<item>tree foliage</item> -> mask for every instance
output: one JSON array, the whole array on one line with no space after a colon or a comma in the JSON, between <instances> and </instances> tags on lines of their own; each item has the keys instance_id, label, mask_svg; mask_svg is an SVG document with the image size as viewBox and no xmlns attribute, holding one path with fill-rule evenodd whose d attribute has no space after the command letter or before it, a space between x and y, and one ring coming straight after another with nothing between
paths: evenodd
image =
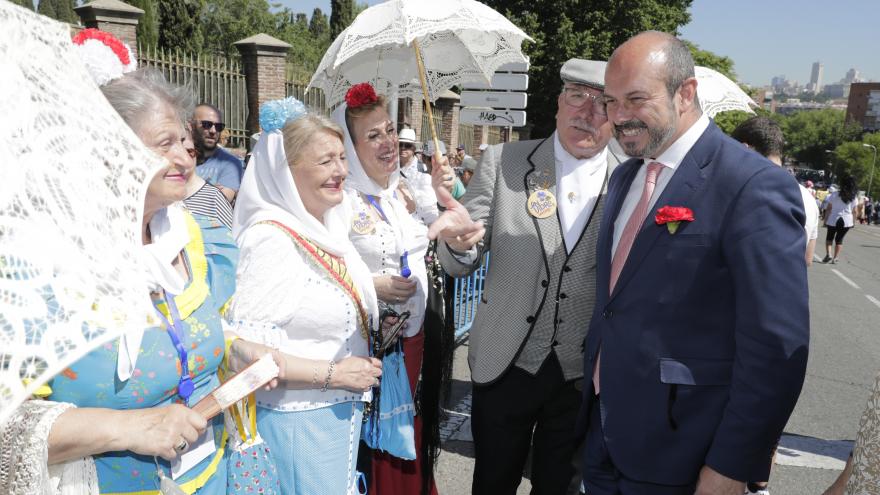
<instances>
[{"instance_id":1,"label":"tree foliage","mask_svg":"<svg viewBox=\"0 0 880 495\"><path fill-rule=\"evenodd\" d=\"M32 11L34 10L34 6L32 1L30 0L10 0L13 4L18 5L22 7L24 7Z\"/></svg>"},{"instance_id":2,"label":"tree foliage","mask_svg":"<svg viewBox=\"0 0 880 495\"><path fill-rule=\"evenodd\" d=\"M718 55L710 51L700 49L698 45L686 40L683 40L691 52L695 65L702 66L712 69L724 75L735 82L736 80L736 74L734 70L734 61L730 58L726 56Z\"/></svg>"},{"instance_id":3,"label":"tree foliage","mask_svg":"<svg viewBox=\"0 0 880 495\"><path fill-rule=\"evenodd\" d=\"M877 198L880 193L880 179L877 175L874 150L864 144L873 145L880 151L880 133L864 134L861 141L848 141L837 146L829 156L834 180L839 182L839 178L845 176L855 176L859 190L866 190L869 197Z\"/></svg>"},{"instance_id":4,"label":"tree foliage","mask_svg":"<svg viewBox=\"0 0 880 495\"><path fill-rule=\"evenodd\" d=\"M335 39L343 30L351 24L355 17L355 4L354 0L331 0L330 33L331 39Z\"/></svg>"},{"instance_id":5,"label":"tree foliage","mask_svg":"<svg viewBox=\"0 0 880 495\"><path fill-rule=\"evenodd\" d=\"M330 29L327 17L319 8L314 10L311 21L302 13L294 13L287 10L281 15L277 37L292 46L288 56L288 60L293 71L292 75L294 79L303 82L307 82L322 58L331 41L329 34Z\"/></svg>"},{"instance_id":6,"label":"tree foliage","mask_svg":"<svg viewBox=\"0 0 880 495\"><path fill-rule=\"evenodd\" d=\"M842 143L856 140L862 131L859 126L844 122L844 114L843 110L827 109L813 111L802 111L786 117L781 121L786 140L786 154L791 157L816 169L823 169L828 160L826 150L832 150Z\"/></svg>"},{"instance_id":7,"label":"tree foliage","mask_svg":"<svg viewBox=\"0 0 880 495\"><path fill-rule=\"evenodd\" d=\"M497 10L535 39L534 43L524 43L524 50L531 60L528 118L534 126L533 136L547 136L553 131L556 106L557 88L561 87L559 69L566 60L573 57L606 61L615 47L639 32L651 29L674 33L691 19L687 10L693 0L601 0L590 2L560 2L556 0L485 0L484 3Z\"/></svg>"},{"instance_id":8,"label":"tree foliage","mask_svg":"<svg viewBox=\"0 0 880 495\"><path fill-rule=\"evenodd\" d=\"M277 37L277 26L278 16L270 12L267 0L210 0L207 4L201 21L204 40L204 51L218 53L228 56L234 56L238 54L233 43L259 33L264 33Z\"/></svg>"},{"instance_id":9,"label":"tree foliage","mask_svg":"<svg viewBox=\"0 0 880 495\"><path fill-rule=\"evenodd\" d=\"M127 3L143 10L144 14L139 20L136 34L139 46L154 48L158 45L159 20L157 11L156 0L123 0Z\"/></svg>"},{"instance_id":10,"label":"tree foliage","mask_svg":"<svg viewBox=\"0 0 880 495\"><path fill-rule=\"evenodd\" d=\"M158 0L158 46L168 49L176 49L188 53L200 53L202 49L203 38L202 31L199 21L205 4L202 0Z\"/></svg>"},{"instance_id":11,"label":"tree foliage","mask_svg":"<svg viewBox=\"0 0 880 495\"><path fill-rule=\"evenodd\" d=\"M73 0L40 0L37 9L38 13L59 21L74 24L79 23L79 17L73 9L75 5ZM27 3L20 3L18 4L28 6ZM32 10L32 5L29 6Z\"/></svg>"}]
</instances>

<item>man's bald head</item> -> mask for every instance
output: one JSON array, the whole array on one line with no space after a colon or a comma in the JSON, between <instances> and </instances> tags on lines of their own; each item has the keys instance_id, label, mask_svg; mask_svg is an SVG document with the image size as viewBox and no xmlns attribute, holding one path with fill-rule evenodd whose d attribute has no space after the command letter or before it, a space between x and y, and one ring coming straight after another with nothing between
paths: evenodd
<instances>
[{"instance_id":1,"label":"man's bald head","mask_svg":"<svg viewBox=\"0 0 880 495\"><path fill-rule=\"evenodd\" d=\"M616 138L628 155L649 158L657 158L698 119L702 113L696 95L697 83L694 73L693 59L686 45L671 35L655 31L648 31L635 36L617 48L608 63L605 74L605 86L604 95L608 119L612 124Z\"/></svg>"}]
</instances>

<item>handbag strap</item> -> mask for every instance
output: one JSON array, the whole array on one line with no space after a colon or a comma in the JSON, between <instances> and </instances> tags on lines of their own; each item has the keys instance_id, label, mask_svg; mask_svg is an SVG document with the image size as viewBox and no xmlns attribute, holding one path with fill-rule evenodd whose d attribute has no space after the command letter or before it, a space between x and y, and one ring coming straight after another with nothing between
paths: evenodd
<instances>
[{"instance_id":1,"label":"handbag strap","mask_svg":"<svg viewBox=\"0 0 880 495\"><path fill-rule=\"evenodd\" d=\"M368 339L368 331L369 327L367 315L356 287L355 287L344 260L340 257L331 255L322 249L310 240L303 237L292 229L275 220L267 220L260 223L272 225L280 229L288 235L300 249L306 253L309 257L330 274L332 279L352 300L358 312L363 339Z\"/></svg>"}]
</instances>

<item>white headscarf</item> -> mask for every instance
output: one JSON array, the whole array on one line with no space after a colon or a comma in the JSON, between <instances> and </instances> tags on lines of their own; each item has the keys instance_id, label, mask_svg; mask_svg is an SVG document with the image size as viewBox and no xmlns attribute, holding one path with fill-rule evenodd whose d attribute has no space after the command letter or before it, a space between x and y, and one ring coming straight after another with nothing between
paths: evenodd
<instances>
[{"instance_id":1,"label":"white headscarf","mask_svg":"<svg viewBox=\"0 0 880 495\"><path fill-rule=\"evenodd\" d=\"M284 149L282 132L278 129L268 132L264 131L258 141L241 182L233 215L233 234L240 245L244 231L260 222L272 220L280 223L312 241L325 251L336 256L343 257L353 281L359 292L368 315L372 317L374 324L378 323L375 291L370 273L347 237L350 221L348 210L341 204L328 209L321 223L306 210L293 179Z\"/></svg>"},{"instance_id":2,"label":"white headscarf","mask_svg":"<svg viewBox=\"0 0 880 495\"><path fill-rule=\"evenodd\" d=\"M182 294L187 282L172 264L190 240L184 212L179 203L175 203L155 213L149 223L151 243L143 246L141 260L146 271L147 282L150 290L164 289L167 298ZM128 328L120 337L117 361L117 374L121 382L128 380L135 369L145 328Z\"/></svg>"},{"instance_id":3,"label":"white headscarf","mask_svg":"<svg viewBox=\"0 0 880 495\"><path fill-rule=\"evenodd\" d=\"M349 175L345 183L346 189L372 196L381 198L383 204L392 206L383 210L393 227L398 251L402 252L407 250L412 254L427 248L427 237L421 243L411 236L407 239L407 232L414 234L411 223L412 217L403 202L397 199L395 194L401 177L399 167L390 175L387 187L383 188L369 177L361 164L345 121L345 114L348 104L342 103L332 114L331 119L343 129L345 151L349 169Z\"/></svg>"}]
</instances>

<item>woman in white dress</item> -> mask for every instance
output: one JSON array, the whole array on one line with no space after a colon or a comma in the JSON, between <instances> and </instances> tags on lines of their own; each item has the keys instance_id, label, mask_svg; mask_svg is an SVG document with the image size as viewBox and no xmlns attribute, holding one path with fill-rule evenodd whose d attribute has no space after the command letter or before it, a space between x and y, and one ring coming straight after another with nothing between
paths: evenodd
<instances>
[{"instance_id":1,"label":"woman in white dress","mask_svg":"<svg viewBox=\"0 0 880 495\"><path fill-rule=\"evenodd\" d=\"M241 251L237 280L237 291L228 316L239 334L281 351L286 363L279 389L257 392L257 425L278 466L283 494L335 494L356 493L357 478L355 468L364 404L371 399L371 387L378 384L382 363L369 357L367 337L371 326L379 321L371 274L347 238L348 224L341 202L347 169L341 129L321 116L306 114L300 102L288 98L297 109L275 118L277 129L262 119L264 130L245 173L234 212L233 231Z\"/></svg>"}]
</instances>

